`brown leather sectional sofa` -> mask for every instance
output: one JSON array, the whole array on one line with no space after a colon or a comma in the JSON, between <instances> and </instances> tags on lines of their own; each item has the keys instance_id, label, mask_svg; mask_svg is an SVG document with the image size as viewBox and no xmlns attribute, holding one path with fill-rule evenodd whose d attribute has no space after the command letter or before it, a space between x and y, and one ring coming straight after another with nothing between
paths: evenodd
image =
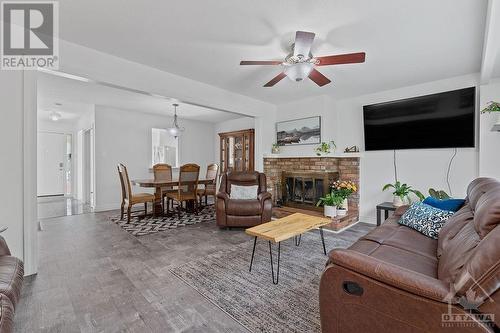
<instances>
[{"instance_id":1,"label":"brown leather sectional sofa","mask_svg":"<svg viewBox=\"0 0 500 333\"><path fill-rule=\"evenodd\" d=\"M446 222L436 241L396 222L405 210L400 209L382 225L360 239L348 249L337 249L332 251L320 284L320 307L322 332L494 332L500 327L500 209L500 182L493 179L478 178L468 186L466 204ZM476 314L482 314L483 318L468 315L471 307Z\"/></svg>"},{"instance_id":2,"label":"brown leather sectional sofa","mask_svg":"<svg viewBox=\"0 0 500 333\"><path fill-rule=\"evenodd\" d=\"M0 236L0 333L8 333L13 331L13 321L15 309L19 299L24 275L23 262L15 257L11 256L10 251L3 237Z\"/></svg>"},{"instance_id":3,"label":"brown leather sectional sofa","mask_svg":"<svg viewBox=\"0 0 500 333\"><path fill-rule=\"evenodd\" d=\"M249 227L271 221L272 205L271 194L267 191L266 178L265 174L257 172L226 172L222 177L219 191L217 195L216 204L216 222L219 227ZM235 200L230 198L231 190L231 184L245 186L258 185L258 196L257 200Z\"/></svg>"}]
</instances>

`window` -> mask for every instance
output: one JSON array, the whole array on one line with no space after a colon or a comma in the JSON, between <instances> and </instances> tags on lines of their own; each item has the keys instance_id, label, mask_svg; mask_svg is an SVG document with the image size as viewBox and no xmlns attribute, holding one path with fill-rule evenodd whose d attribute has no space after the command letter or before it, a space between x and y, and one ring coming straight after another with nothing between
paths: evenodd
<instances>
[{"instance_id":1,"label":"window","mask_svg":"<svg viewBox=\"0 0 500 333\"><path fill-rule=\"evenodd\" d=\"M178 167L179 158L178 147L178 139L171 136L166 129L152 128L152 165L160 163L165 163L170 165L173 167Z\"/></svg>"}]
</instances>

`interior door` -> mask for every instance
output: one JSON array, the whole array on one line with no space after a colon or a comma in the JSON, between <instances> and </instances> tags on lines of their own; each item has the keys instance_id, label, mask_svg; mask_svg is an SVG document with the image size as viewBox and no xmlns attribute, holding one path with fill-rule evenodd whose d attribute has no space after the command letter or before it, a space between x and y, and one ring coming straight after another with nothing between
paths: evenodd
<instances>
[{"instance_id":1,"label":"interior door","mask_svg":"<svg viewBox=\"0 0 500 333\"><path fill-rule=\"evenodd\" d=\"M65 172L66 150L67 138L66 134L56 133L38 132L37 161L37 192L38 196L45 196L64 195L65 191Z\"/></svg>"}]
</instances>

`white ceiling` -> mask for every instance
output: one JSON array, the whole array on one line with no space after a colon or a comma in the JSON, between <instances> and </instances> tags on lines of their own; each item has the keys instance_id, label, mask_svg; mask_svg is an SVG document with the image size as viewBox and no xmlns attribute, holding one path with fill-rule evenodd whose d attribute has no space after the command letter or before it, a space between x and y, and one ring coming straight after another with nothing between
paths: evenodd
<instances>
[{"instance_id":1,"label":"white ceiling","mask_svg":"<svg viewBox=\"0 0 500 333\"><path fill-rule=\"evenodd\" d=\"M339 98L364 94L480 71L487 0L328 0L314 1L292 0L194 0L172 1L145 0L139 1L107 0L60 0L60 34L63 39L245 95L277 104L312 96L325 94ZM309 80L299 83L284 80L272 88L262 88L264 84L280 72L280 66L239 66L239 60L282 60L297 29L316 32L316 38L312 51L315 56L363 51L367 52L366 63L324 67L319 70L334 81L321 89Z\"/></svg>"},{"instance_id":2,"label":"white ceiling","mask_svg":"<svg viewBox=\"0 0 500 333\"><path fill-rule=\"evenodd\" d=\"M100 105L109 106L122 109L156 114L170 116L174 114L173 101L162 98L110 87L94 83L84 82L41 72L38 81L38 97L39 119L48 121L50 112L56 111L62 114L62 121L74 120L84 113L88 111L90 105ZM215 110L183 103L180 103L177 112L180 119L189 119L207 122L216 123L232 119L241 118L241 115ZM54 104L59 103L64 105L59 107Z\"/></svg>"}]
</instances>

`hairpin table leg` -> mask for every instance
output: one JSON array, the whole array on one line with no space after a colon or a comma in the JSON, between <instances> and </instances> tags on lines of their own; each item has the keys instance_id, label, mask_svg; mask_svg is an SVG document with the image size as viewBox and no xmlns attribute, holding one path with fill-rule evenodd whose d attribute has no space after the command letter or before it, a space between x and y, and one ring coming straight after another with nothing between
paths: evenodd
<instances>
[{"instance_id":1,"label":"hairpin table leg","mask_svg":"<svg viewBox=\"0 0 500 333\"><path fill-rule=\"evenodd\" d=\"M280 259L280 242L278 242L278 251L277 266L277 270L276 277L275 279L274 271L273 258L271 245L271 241L269 241L269 248L271 263L271 269L273 284L277 285L278 283L279 277Z\"/></svg>"},{"instance_id":2,"label":"hairpin table leg","mask_svg":"<svg viewBox=\"0 0 500 333\"><path fill-rule=\"evenodd\" d=\"M325 255L327 254L326 252L325 239L324 241L323 227L321 227L319 228L320 232L321 240L322 240L323 250Z\"/></svg>"},{"instance_id":3,"label":"hairpin table leg","mask_svg":"<svg viewBox=\"0 0 500 333\"><path fill-rule=\"evenodd\" d=\"M255 251L256 246L257 236L255 236L254 239L253 249L251 259L250 265L249 272L251 272L253 262Z\"/></svg>"}]
</instances>

